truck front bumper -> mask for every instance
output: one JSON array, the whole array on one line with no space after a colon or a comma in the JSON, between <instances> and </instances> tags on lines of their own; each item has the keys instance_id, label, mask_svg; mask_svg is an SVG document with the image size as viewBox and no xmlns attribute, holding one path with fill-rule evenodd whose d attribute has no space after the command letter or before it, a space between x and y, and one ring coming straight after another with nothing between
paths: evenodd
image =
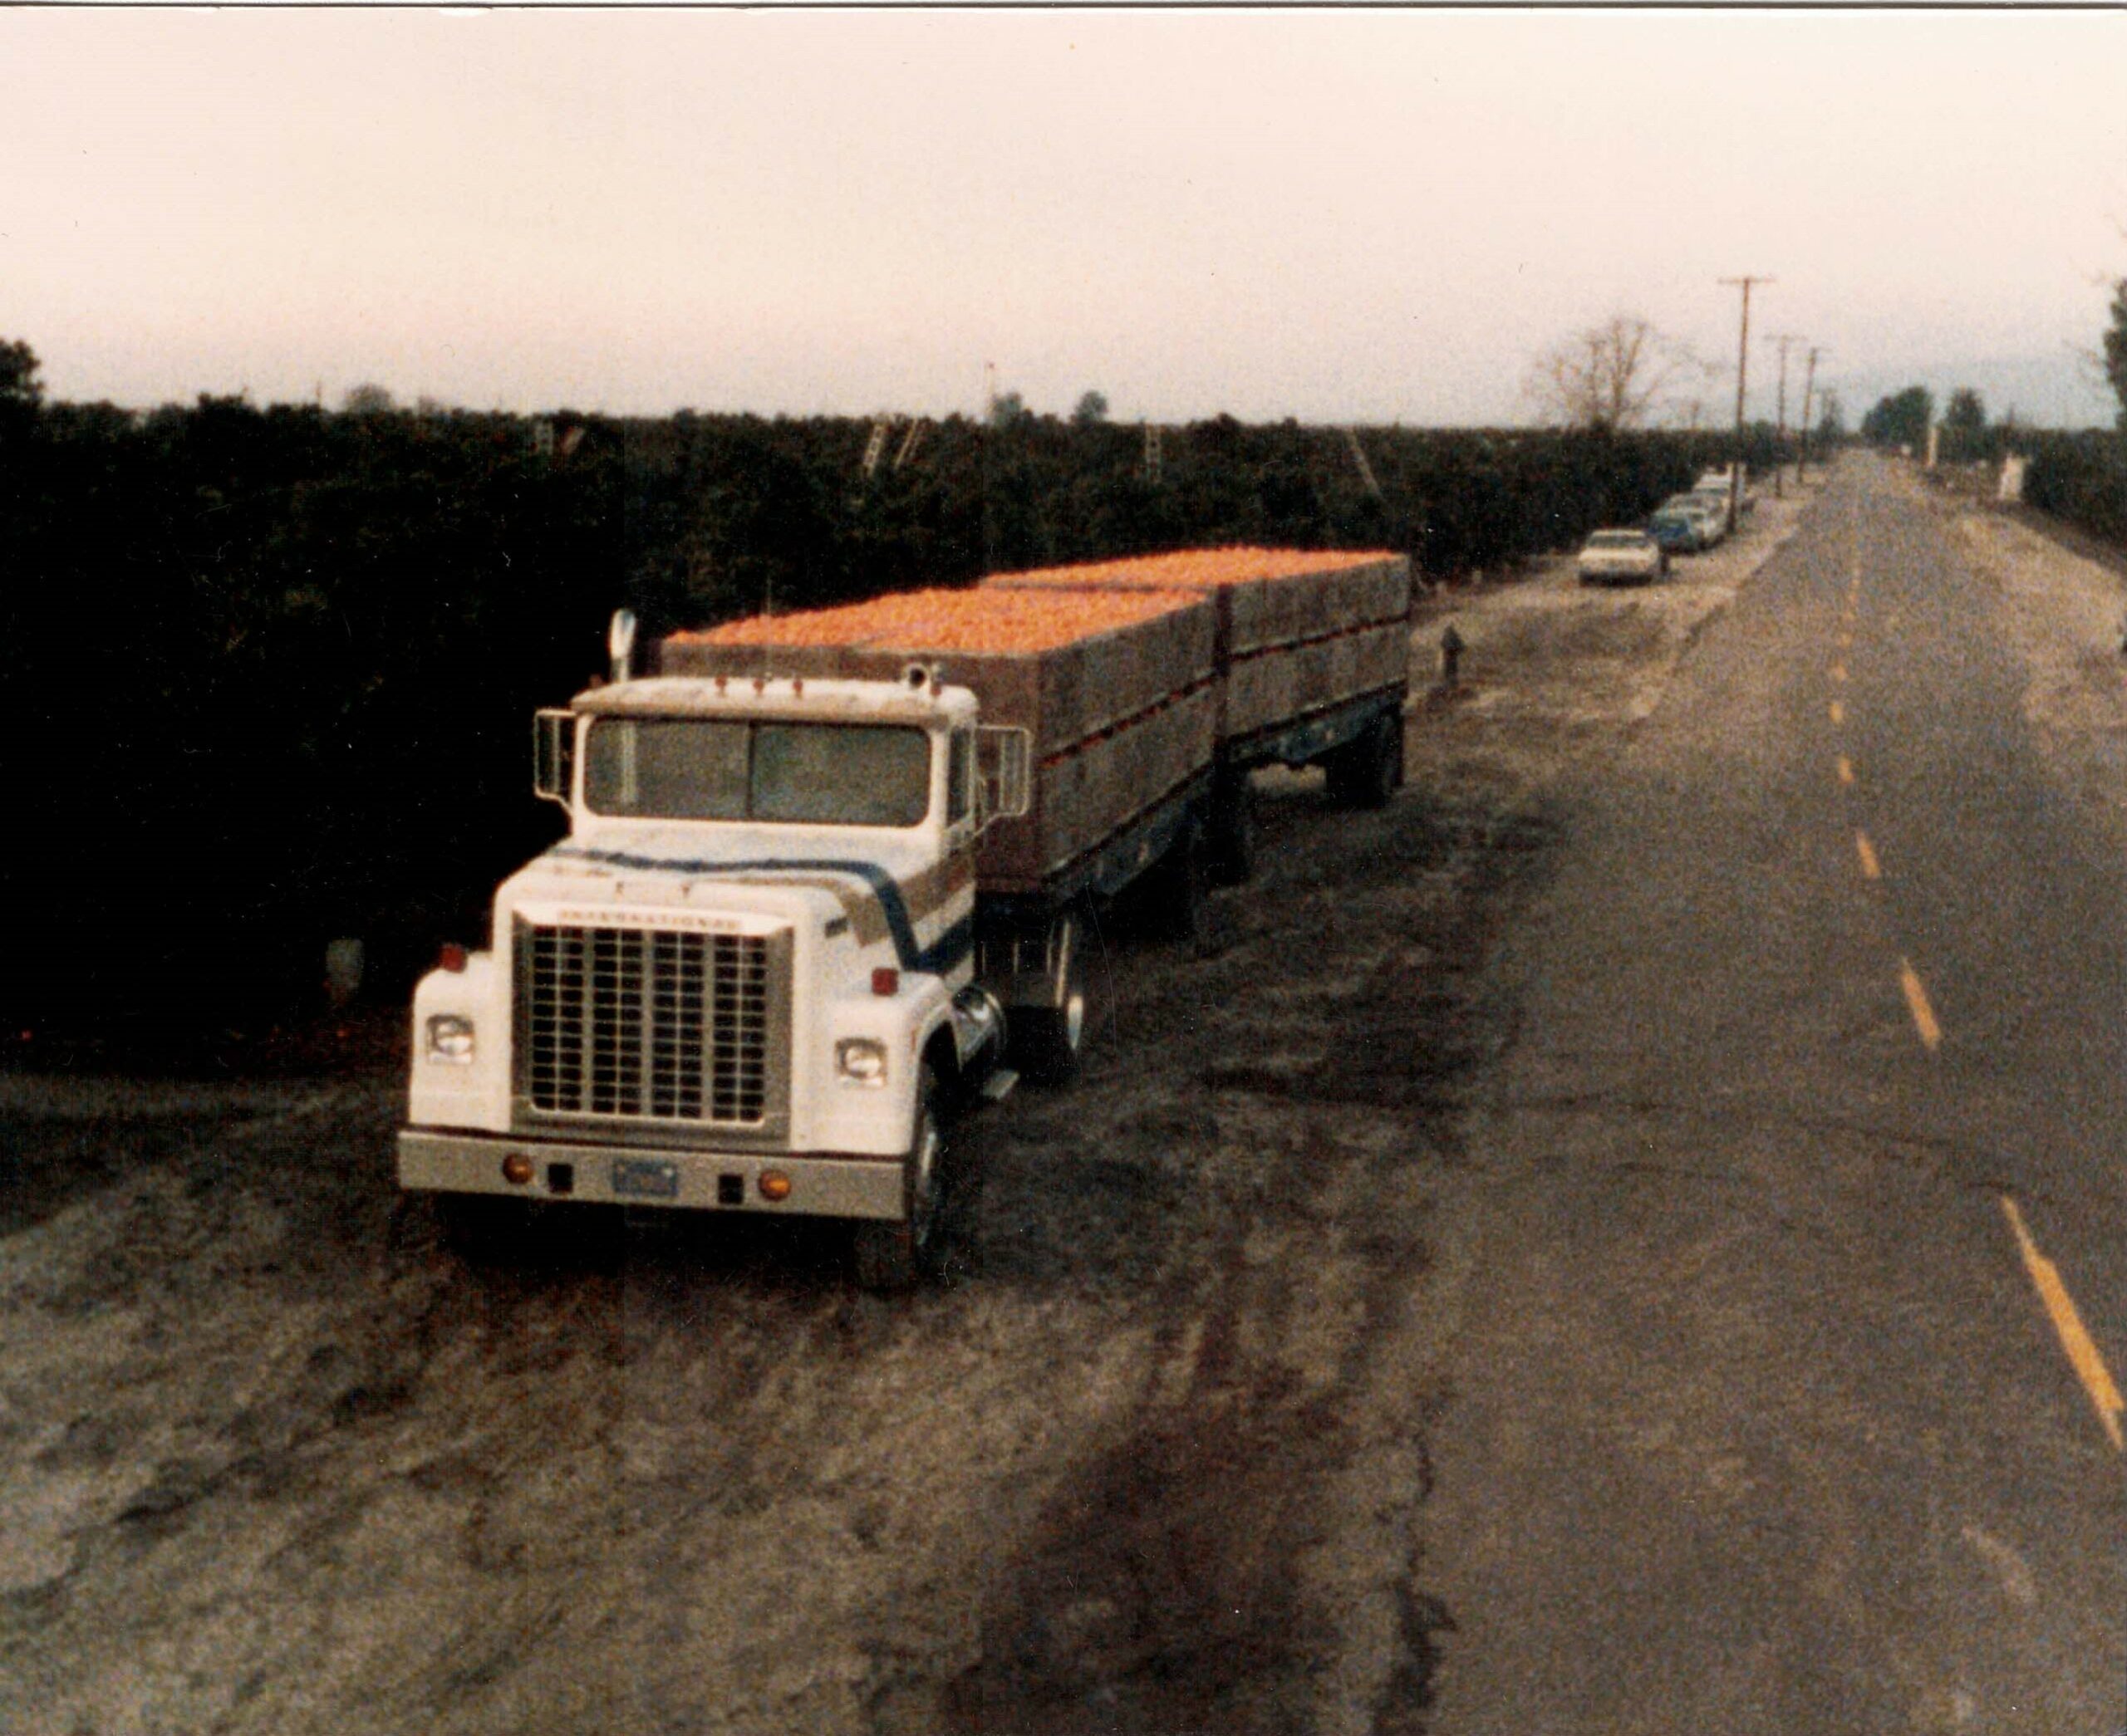
<instances>
[{"instance_id":1,"label":"truck front bumper","mask_svg":"<svg viewBox=\"0 0 2127 1736\"><path fill-rule=\"evenodd\" d=\"M398 1180L403 1189L657 1207L896 1221L905 1216L904 1165L895 1159L730 1153L659 1147L572 1143L499 1135L413 1129L398 1135ZM531 1179L518 1184L505 1179L504 1163L514 1155L529 1161ZM784 1177L789 1184L786 1197L772 1200L761 1191L763 1175Z\"/></svg>"}]
</instances>

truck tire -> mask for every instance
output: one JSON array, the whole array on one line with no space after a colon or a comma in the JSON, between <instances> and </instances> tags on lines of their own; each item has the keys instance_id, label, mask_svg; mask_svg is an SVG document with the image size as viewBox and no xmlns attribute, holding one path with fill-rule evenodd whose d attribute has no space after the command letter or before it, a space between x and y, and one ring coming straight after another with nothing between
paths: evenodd
<instances>
[{"instance_id":1,"label":"truck tire","mask_svg":"<svg viewBox=\"0 0 2127 1736\"><path fill-rule=\"evenodd\" d=\"M1384 806L1402 782L1403 737L1401 715L1378 717L1359 736L1329 757L1325 766L1329 797L1340 806L1371 809Z\"/></svg>"},{"instance_id":2,"label":"truck tire","mask_svg":"<svg viewBox=\"0 0 2127 1736\"><path fill-rule=\"evenodd\" d=\"M1214 885L1244 885L1255 875L1260 851L1260 823L1254 785L1245 772L1240 773L1222 787L1215 811L1210 847L1209 870Z\"/></svg>"},{"instance_id":3,"label":"truck tire","mask_svg":"<svg viewBox=\"0 0 2127 1736\"><path fill-rule=\"evenodd\" d=\"M898 1221L866 1221L857 1225L854 1238L855 1273L860 1287L872 1292L903 1292L936 1273L941 1238L942 1188L946 1161L936 1076L927 1064L921 1069L917 1083L916 1116L909 1155L903 1163L905 1217Z\"/></svg>"},{"instance_id":4,"label":"truck tire","mask_svg":"<svg viewBox=\"0 0 2127 1736\"><path fill-rule=\"evenodd\" d=\"M1077 1071L1089 1022L1090 998L1084 949L1087 926L1080 913L1073 910L1057 918L1054 944L1064 960L1062 973L1048 1004L1013 1006L1007 1013L1011 1064L1026 1077L1044 1083L1063 1083Z\"/></svg>"}]
</instances>

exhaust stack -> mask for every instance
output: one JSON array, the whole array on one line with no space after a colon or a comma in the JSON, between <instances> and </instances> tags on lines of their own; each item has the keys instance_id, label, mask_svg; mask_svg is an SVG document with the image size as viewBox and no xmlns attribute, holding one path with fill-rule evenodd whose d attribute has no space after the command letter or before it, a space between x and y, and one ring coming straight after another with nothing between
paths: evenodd
<instances>
[{"instance_id":1,"label":"exhaust stack","mask_svg":"<svg viewBox=\"0 0 2127 1736\"><path fill-rule=\"evenodd\" d=\"M608 643L612 680L617 684L631 679L633 652L636 631L636 619L631 611L622 609L614 612L609 629Z\"/></svg>"}]
</instances>

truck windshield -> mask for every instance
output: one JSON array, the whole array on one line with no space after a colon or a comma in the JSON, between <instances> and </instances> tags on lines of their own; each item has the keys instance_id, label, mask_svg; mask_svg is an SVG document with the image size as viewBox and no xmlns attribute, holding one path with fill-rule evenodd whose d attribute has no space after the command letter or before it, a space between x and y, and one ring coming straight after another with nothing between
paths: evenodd
<instances>
[{"instance_id":1,"label":"truck windshield","mask_svg":"<svg viewBox=\"0 0 2127 1736\"><path fill-rule=\"evenodd\" d=\"M589 810L602 816L695 820L750 821L904 827L920 823L930 806L930 738L922 729L904 727L666 718L599 718L588 728L586 749L585 798Z\"/></svg>"}]
</instances>

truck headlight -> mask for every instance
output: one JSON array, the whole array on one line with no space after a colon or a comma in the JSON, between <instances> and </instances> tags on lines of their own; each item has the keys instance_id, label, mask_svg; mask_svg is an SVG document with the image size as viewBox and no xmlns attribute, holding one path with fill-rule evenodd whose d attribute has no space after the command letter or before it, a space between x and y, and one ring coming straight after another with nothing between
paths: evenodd
<instances>
[{"instance_id":1,"label":"truck headlight","mask_svg":"<svg viewBox=\"0 0 2127 1736\"><path fill-rule=\"evenodd\" d=\"M882 1087L887 1082L888 1052L887 1043L876 1038L856 1037L838 1040L835 1052L837 1074L843 1082L866 1087Z\"/></svg>"},{"instance_id":2,"label":"truck headlight","mask_svg":"<svg viewBox=\"0 0 2127 1736\"><path fill-rule=\"evenodd\" d=\"M474 1056L475 1036L474 1021L460 1015L433 1015L426 1021L425 1057L432 1062L462 1064L471 1062Z\"/></svg>"}]
</instances>

